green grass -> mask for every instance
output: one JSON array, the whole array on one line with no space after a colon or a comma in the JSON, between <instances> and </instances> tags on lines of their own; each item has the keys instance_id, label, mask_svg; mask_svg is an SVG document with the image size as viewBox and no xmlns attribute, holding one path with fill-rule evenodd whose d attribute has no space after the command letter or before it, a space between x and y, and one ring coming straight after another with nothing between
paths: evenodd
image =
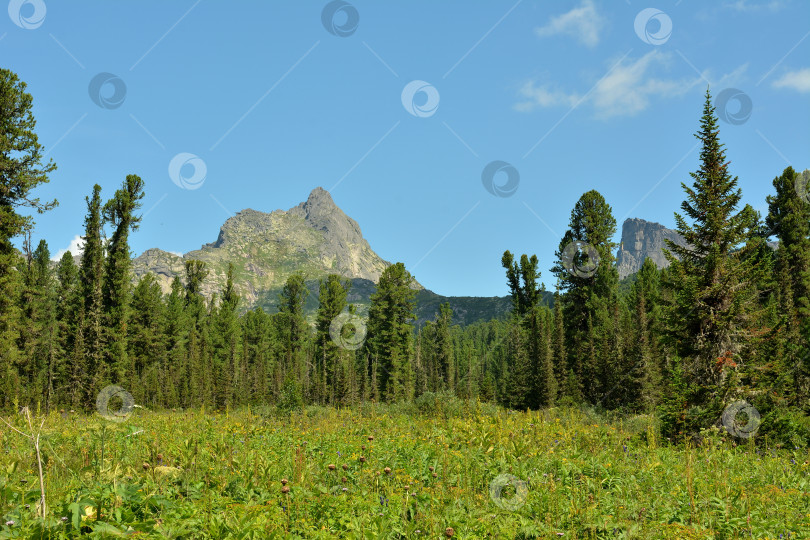
<instances>
[{"instance_id":1,"label":"green grass","mask_svg":"<svg viewBox=\"0 0 810 540\"><path fill-rule=\"evenodd\" d=\"M73 538L85 534L99 538L443 538L449 526L457 538L810 538L810 506L807 449L767 448L767 441L737 445L720 431L708 436L700 448L669 446L655 438L652 420L643 416L610 423L591 413L567 408L529 413L506 412L490 406L449 401L444 410L419 413L415 407L368 405L352 410L314 408L285 418L248 411L225 414L138 411L123 423L112 423L97 417L48 415L43 428L42 445L49 514L44 522L35 516L40 489L33 443L0 423L0 538ZM506 504L491 497L490 483L504 473L525 481L525 501L509 486L500 493ZM21 430L28 431L19 414L10 421ZM287 479L288 493L282 493L282 479Z\"/></svg>"}]
</instances>

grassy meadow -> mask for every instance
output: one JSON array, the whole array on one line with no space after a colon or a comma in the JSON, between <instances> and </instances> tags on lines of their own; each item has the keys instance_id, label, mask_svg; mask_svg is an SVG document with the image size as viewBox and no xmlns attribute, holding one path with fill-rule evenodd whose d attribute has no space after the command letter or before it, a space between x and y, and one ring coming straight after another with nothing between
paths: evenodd
<instances>
[{"instance_id":1,"label":"grassy meadow","mask_svg":"<svg viewBox=\"0 0 810 540\"><path fill-rule=\"evenodd\" d=\"M653 419L643 416L612 420L581 409L552 409L536 412L509 412L486 404L436 399L429 408L367 404L356 409L310 408L286 416L248 409L225 413L137 410L122 423L71 413L32 417L34 432L43 420L40 442L47 507L45 520L37 516L40 486L34 442L0 423L0 538L326 538L669 538L673 539L810 538L810 487L807 449L769 448L767 441L735 441L723 431L710 432L699 447L672 446L656 437ZM20 414L6 420L23 433L31 430Z\"/></svg>"}]
</instances>

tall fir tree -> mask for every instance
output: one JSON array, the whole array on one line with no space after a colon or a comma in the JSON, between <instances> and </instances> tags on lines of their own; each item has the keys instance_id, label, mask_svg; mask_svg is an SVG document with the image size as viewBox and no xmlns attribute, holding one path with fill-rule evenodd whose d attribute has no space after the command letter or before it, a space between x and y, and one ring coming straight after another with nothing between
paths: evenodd
<instances>
[{"instance_id":1,"label":"tall fir tree","mask_svg":"<svg viewBox=\"0 0 810 540\"><path fill-rule=\"evenodd\" d=\"M687 199L680 205L685 215L674 213L678 232L686 242L683 246L667 239L665 254L671 266L666 287L672 289L671 301L666 308L666 331L669 343L674 349L679 359L687 388L686 404L687 410L680 425L666 426L673 436L684 436L713 423L720 417L727 392L733 391L734 379L728 377L743 360L754 317L752 310L756 297L755 284L759 276L758 260L749 255L758 246L752 240L756 226L756 214L750 206L738 210L742 195L737 178L730 174L723 144L719 140L718 120L707 88L699 132L695 134L701 144L700 165L697 171L690 173L693 180L692 187L682 183Z\"/></svg>"}]
</instances>

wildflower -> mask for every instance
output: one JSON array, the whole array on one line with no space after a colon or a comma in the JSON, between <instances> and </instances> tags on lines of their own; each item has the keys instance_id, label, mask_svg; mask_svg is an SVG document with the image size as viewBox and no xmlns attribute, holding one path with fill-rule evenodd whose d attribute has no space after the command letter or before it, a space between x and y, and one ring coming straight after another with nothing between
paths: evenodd
<instances>
[{"instance_id":1,"label":"wildflower","mask_svg":"<svg viewBox=\"0 0 810 540\"><path fill-rule=\"evenodd\" d=\"M343 492L347 492L348 490L348 488L344 487L342 489Z\"/></svg>"},{"instance_id":2,"label":"wildflower","mask_svg":"<svg viewBox=\"0 0 810 540\"><path fill-rule=\"evenodd\" d=\"M12 520L10 520L5 523L5 525L10 527L14 525L16 523Z\"/></svg>"},{"instance_id":3,"label":"wildflower","mask_svg":"<svg viewBox=\"0 0 810 540\"><path fill-rule=\"evenodd\" d=\"M374 440L374 436L373 435L369 435L367 438L370 442Z\"/></svg>"},{"instance_id":4,"label":"wildflower","mask_svg":"<svg viewBox=\"0 0 810 540\"><path fill-rule=\"evenodd\" d=\"M289 487L285 485L285 486L282 487L281 492L285 494L289 493L290 489Z\"/></svg>"},{"instance_id":5,"label":"wildflower","mask_svg":"<svg viewBox=\"0 0 810 540\"><path fill-rule=\"evenodd\" d=\"M361 463L365 462L366 458L364 456L360 456L359 459L359 460Z\"/></svg>"},{"instance_id":6,"label":"wildflower","mask_svg":"<svg viewBox=\"0 0 810 540\"><path fill-rule=\"evenodd\" d=\"M336 467L334 464L330 464L329 463L328 468L330 471L334 471Z\"/></svg>"},{"instance_id":7,"label":"wildflower","mask_svg":"<svg viewBox=\"0 0 810 540\"><path fill-rule=\"evenodd\" d=\"M341 481L342 483L346 483L347 482L347 478L345 476L341 478Z\"/></svg>"},{"instance_id":8,"label":"wildflower","mask_svg":"<svg viewBox=\"0 0 810 540\"><path fill-rule=\"evenodd\" d=\"M345 464L342 465L343 471L348 470L348 464L343 463Z\"/></svg>"},{"instance_id":9,"label":"wildflower","mask_svg":"<svg viewBox=\"0 0 810 540\"><path fill-rule=\"evenodd\" d=\"M68 521L68 517L64 516L60 518L62 522L66 522Z\"/></svg>"},{"instance_id":10,"label":"wildflower","mask_svg":"<svg viewBox=\"0 0 810 540\"><path fill-rule=\"evenodd\" d=\"M390 467L385 467L384 470L385 474L389 475L391 472L391 471Z\"/></svg>"},{"instance_id":11,"label":"wildflower","mask_svg":"<svg viewBox=\"0 0 810 540\"><path fill-rule=\"evenodd\" d=\"M433 466L429 466L429 471L432 472L434 471L434 467Z\"/></svg>"},{"instance_id":12,"label":"wildflower","mask_svg":"<svg viewBox=\"0 0 810 540\"><path fill-rule=\"evenodd\" d=\"M142 465L143 469L146 471L147 471L152 467L149 464L149 463L144 462Z\"/></svg>"},{"instance_id":13,"label":"wildflower","mask_svg":"<svg viewBox=\"0 0 810 540\"><path fill-rule=\"evenodd\" d=\"M282 485L286 485L288 482L289 481L285 478L281 478L283 479L281 481Z\"/></svg>"},{"instance_id":14,"label":"wildflower","mask_svg":"<svg viewBox=\"0 0 810 540\"><path fill-rule=\"evenodd\" d=\"M449 538L453 537L454 533L454 529L451 527L447 527L445 531L445 536Z\"/></svg>"}]
</instances>

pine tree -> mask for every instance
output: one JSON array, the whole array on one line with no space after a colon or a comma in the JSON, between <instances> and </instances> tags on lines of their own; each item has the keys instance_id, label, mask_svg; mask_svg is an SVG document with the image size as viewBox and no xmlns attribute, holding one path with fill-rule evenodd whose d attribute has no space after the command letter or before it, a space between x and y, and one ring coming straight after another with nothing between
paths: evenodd
<instances>
[{"instance_id":1,"label":"pine tree","mask_svg":"<svg viewBox=\"0 0 810 540\"><path fill-rule=\"evenodd\" d=\"M414 311L415 304L414 300L415 292L412 288L413 278L402 263L397 263L387 267L382 273L378 282L377 289L372 295L368 321L367 356L369 363L370 376L376 380L376 392L388 401L394 401L411 398L413 381L410 361L412 350L412 335L413 329L411 323L415 318Z\"/></svg>"},{"instance_id":2,"label":"pine tree","mask_svg":"<svg viewBox=\"0 0 810 540\"><path fill-rule=\"evenodd\" d=\"M199 329L202 323L202 319L205 314L206 309L205 302L202 292L203 283L208 276L209 272L206 262L199 260L188 260L184 262L186 278L185 289L185 303L187 312L191 318L191 322L193 326Z\"/></svg>"},{"instance_id":3,"label":"pine tree","mask_svg":"<svg viewBox=\"0 0 810 540\"><path fill-rule=\"evenodd\" d=\"M22 381L23 401L31 405L38 402L44 402L46 409L50 408L54 398L54 387L57 365L60 355L57 336L55 284L50 264L50 253L45 241L41 240L33 254L30 250L30 241L27 237L25 245L27 263L23 268L23 280L24 284L22 297L19 347L22 353L21 360L18 366L18 380Z\"/></svg>"},{"instance_id":4,"label":"pine tree","mask_svg":"<svg viewBox=\"0 0 810 540\"><path fill-rule=\"evenodd\" d=\"M13 71L0 68L0 396L0 406L9 404L20 388L14 372L16 363L21 361L16 343L19 333L19 300L22 290L19 273L22 262L11 240L33 227L33 219L16 211L21 207L26 207L42 213L56 206L56 201L41 203L38 198L32 198L31 193L38 185L49 181L48 175L57 168L51 160L43 164L43 148L39 143L35 130L36 122L32 113L32 96L25 91L26 86Z\"/></svg>"},{"instance_id":5,"label":"pine tree","mask_svg":"<svg viewBox=\"0 0 810 540\"><path fill-rule=\"evenodd\" d=\"M788 379L786 389L794 405L803 404L808 397L808 389L810 381L810 195L810 170L799 174L789 167L772 181L777 194L767 197L769 212L766 220L767 230L778 238L779 244L776 254L776 283L779 308L782 318L780 326L783 345L782 349L783 357L777 368L780 378Z\"/></svg>"},{"instance_id":6,"label":"pine tree","mask_svg":"<svg viewBox=\"0 0 810 540\"><path fill-rule=\"evenodd\" d=\"M218 307L213 310L212 349L214 369L219 375L216 379L221 387L217 397L217 406L221 408L227 406L232 408L241 404L244 394L237 392L239 388L243 387L245 374L241 359L240 343L241 339L237 310L240 298L235 289L234 282L234 269L233 264L229 264L226 276L226 283L221 292L221 299Z\"/></svg>"},{"instance_id":7,"label":"pine tree","mask_svg":"<svg viewBox=\"0 0 810 540\"><path fill-rule=\"evenodd\" d=\"M289 276L279 296L279 318L285 361L284 368L285 372L293 370L296 377L302 375L303 366L302 357L308 332L308 328L304 313L304 308L309 292L306 286L303 273L297 272Z\"/></svg>"},{"instance_id":8,"label":"pine tree","mask_svg":"<svg viewBox=\"0 0 810 540\"><path fill-rule=\"evenodd\" d=\"M566 328L566 340L565 347L568 357L567 365L575 374L568 379L581 387L585 399L593 403L599 403L617 390L616 385L605 379L617 344L615 337L614 314L618 304L618 277L613 252L616 246L612 239L616 231L616 222L610 206L599 192L591 190L581 196L571 213L569 227L560 242L552 272L557 278L562 304L562 313ZM611 342L615 349L610 352ZM602 344L597 351L597 343Z\"/></svg>"},{"instance_id":9,"label":"pine tree","mask_svg":"<svg viewBox=\"0 0 810 540\"><path fill-rule=\"evenodd\" d=\"M578 384L576 380L569 380L574 375L568 364L568 357L566 351L565 330L565 326L562 309L562 301L558 291L554 293L553 316L553 322L554 326L552 343L553 357L553 364L560 401L570 404L577 403L581 395L578 388Z\"/></svg>"},{"instance_id":10,"label":"pine tree","mask_svg":"<svg viewBox=\"0 0 810 540\"><path fill-rule=\"evenodd\" d=\"M630 339L632 344L629 356L629 374L632 386L627 405L637 407L646 412L651 412L660 400L661 369L661 355L663 354L658 345L659 330L657 326L660 316L659 302L660 294L660 273L651 258L645 259L628 296L628 302L630 306L632 323Z\"/></svg>"},{"instance_id":11,"label":"pine tree","mask_svg":"<svg viewBox=\"0 0 810 540\"><path fill-rule=\"evenodd\" d=\"M172 400L167 400L164 393L173 394L172 376L167 372L166 351L166 337L164 330L167 326L166 311L160 286L152 273L146 273L135 286L132 296L128 326L128 358L130 363L128 377L132 393L138 403L145 403L152 407L159 406L173 406L177 404ZM144 384L136 384L137 381L144 381ZM146 380L154 381L147 385Z\"/></svg>"},{"instance_id":12,"label":"pine tree","mask_svg":"<svg viewBox=\"0 0 810 540\"><path fill-rule=\"evenodd\" d=\"M88 213L85 219L85 234L82 239L84 243L80 271L81 298L83 298L82 337L84 351L75 351L73 361L79 364L74 366L74 371L78 376L77 382L84 389L82 401L88 408L94 403L96 395L108 378L103 361L103 297L102 292L104 255L102 241L101 200L101 188L97 183L93 188L93 197L86 198Z\"/></svg>"},{"instance_id":13,"label":"pine tree","mask_svg":"<svg viewBox=\"0 0 810 540\"><path fill-rule=\"evenodd\" d=\"M718 120L707 89L700 128L696 136L702 143L699 170L690 174L694 181L691 187L681 183L688 198L680 205L687 218L675 212L677 231L685 240L684 247L667 240L668 249L664 252L671 265L667 287L673 291L666 313L666 330L669 342L680 359L688 391L687 402L691 408L689 416L677 431L690 432L715 422L720 416L724 399L724 387L734 383L726 380L735 364L740 363L749 338L747 332L752 323L752 305L756 298L755 284L760 271L756 259L749 256L757 244L751 241L756 225L756 214L749 205L737 212L742 196L737 179L729 173L724 146L719 140Z\"/></svg>"},{"instance_id":14,"label":"pine tree","mask_svg":"<svg viewBox=\"0 0 810 540\"><path fill-rule=\"evenodd\" d=\"M337 390L336 385L341 366L344 358L353 355L353 351L347 351L338 343L334 341L330 333L333 322L345 308L347 295L351 285L351 280L342 280L339 275L332 274L319 281L319 306L316 317L315 356L316 372L322 380L321 397L324 403L328 394L329 402L333 402L341 397ZM348 324L337 330L344 332L352 331Z\"/></svg>"},{"instance_id":15,"label":"pine tree","mask_svg":"<svg viewBox=\"0 0 810 540\"><path fill-rule=\"evenodd\" d=\"M104 206L102 213L104 221L114 227L113 234L107 247L107 255L102 290L106 348L106 363L113 382L121 383L128 374L130 366L126 356L127 348L127 323L131 290L131 258L128 240L129 230L136 231L142 218L134 214L140 207L144 196L143 181L137 175L127 175L122 186Z\"/></svg>"},{"instance_id":16,"label":"pine tree","mask_svg":"<svg viewBox=\"0 0 810 540\"><path fill-rule=\"evenodd\" d=\"M185 308L185 289L179 277L175 276L172 281L170 291L166 298L165 323L165 344L166 348L165 363L163 370L167 375L166 386L167 406L189 406L191 402L191 390L187 359L187 349L189 337L189 318ZM168 397L176 393L175 402Z\"/></svg>"},{"instance_id":17,"label":"pine tree","mask_svg":"<svg viewBox=\"0 0 810 540\"><path fill-rule=\"evenodd\" d=\"M502 258L502 266L506 269L507 279L513 303L513 315L512 324L521 326L524 331L515 333L510 340L510 347L516 347L513 367L510 372L512 382L510 392L514 403L520 403L519 408L536 408L552 405L556 399L557 385L554 375L553 361L549 349L551 326L546 324L546 308L539 305L545 287L536 282L540 278L537 255L529 256L522 254L519 265L507 249ZM521 342L525 343L525 351L519 350Z\"/></svg>"},{"instance_id":18,"label":"pine tree","mask_svg":"<svg viewBox=\"0 0 810 540\"><path fill-rule=\"evenodd\" d=\"M453 350L453 346L450 329L453 313L449 303L446 302L439 305L439 312L436 318L436 357L439 379L441 382L441 388L454 392L456 384L454 355Z\"/></svg>"},{"instance_id":19,"label":"pine tree","mask_svg":"<svg viewBox=\"0 0 810 540\"><path fill-rule=\"evenodd\" d=\"M273 332L273 327L269 316L260 307L246 313L241 319L242 327L243 344L242 348L247 372L249 376L247 392L249 396L248 403L253 404L266 403L270 397L270 379L275 367L274 346L275 336Z\"/></svg>"},{"instance_id":20,"label":"pine tree","mask_svg":"<svg viewBox=\"0 0 810 540\"><path fill-rule=\"evenodd\" d=\"M55 297L56 309L55 314L57 325L58 346L61 355L56 370L56 377L58 383L54 390L57 402L68 404L72 402L70 397L71 379L70 364L69 360L74 351L79 322L78 318L81 301L78 277L78 270L72 254L68 251L64 253L57 266L56 271L57 283Z\"/></svg>"}]
</instances>

